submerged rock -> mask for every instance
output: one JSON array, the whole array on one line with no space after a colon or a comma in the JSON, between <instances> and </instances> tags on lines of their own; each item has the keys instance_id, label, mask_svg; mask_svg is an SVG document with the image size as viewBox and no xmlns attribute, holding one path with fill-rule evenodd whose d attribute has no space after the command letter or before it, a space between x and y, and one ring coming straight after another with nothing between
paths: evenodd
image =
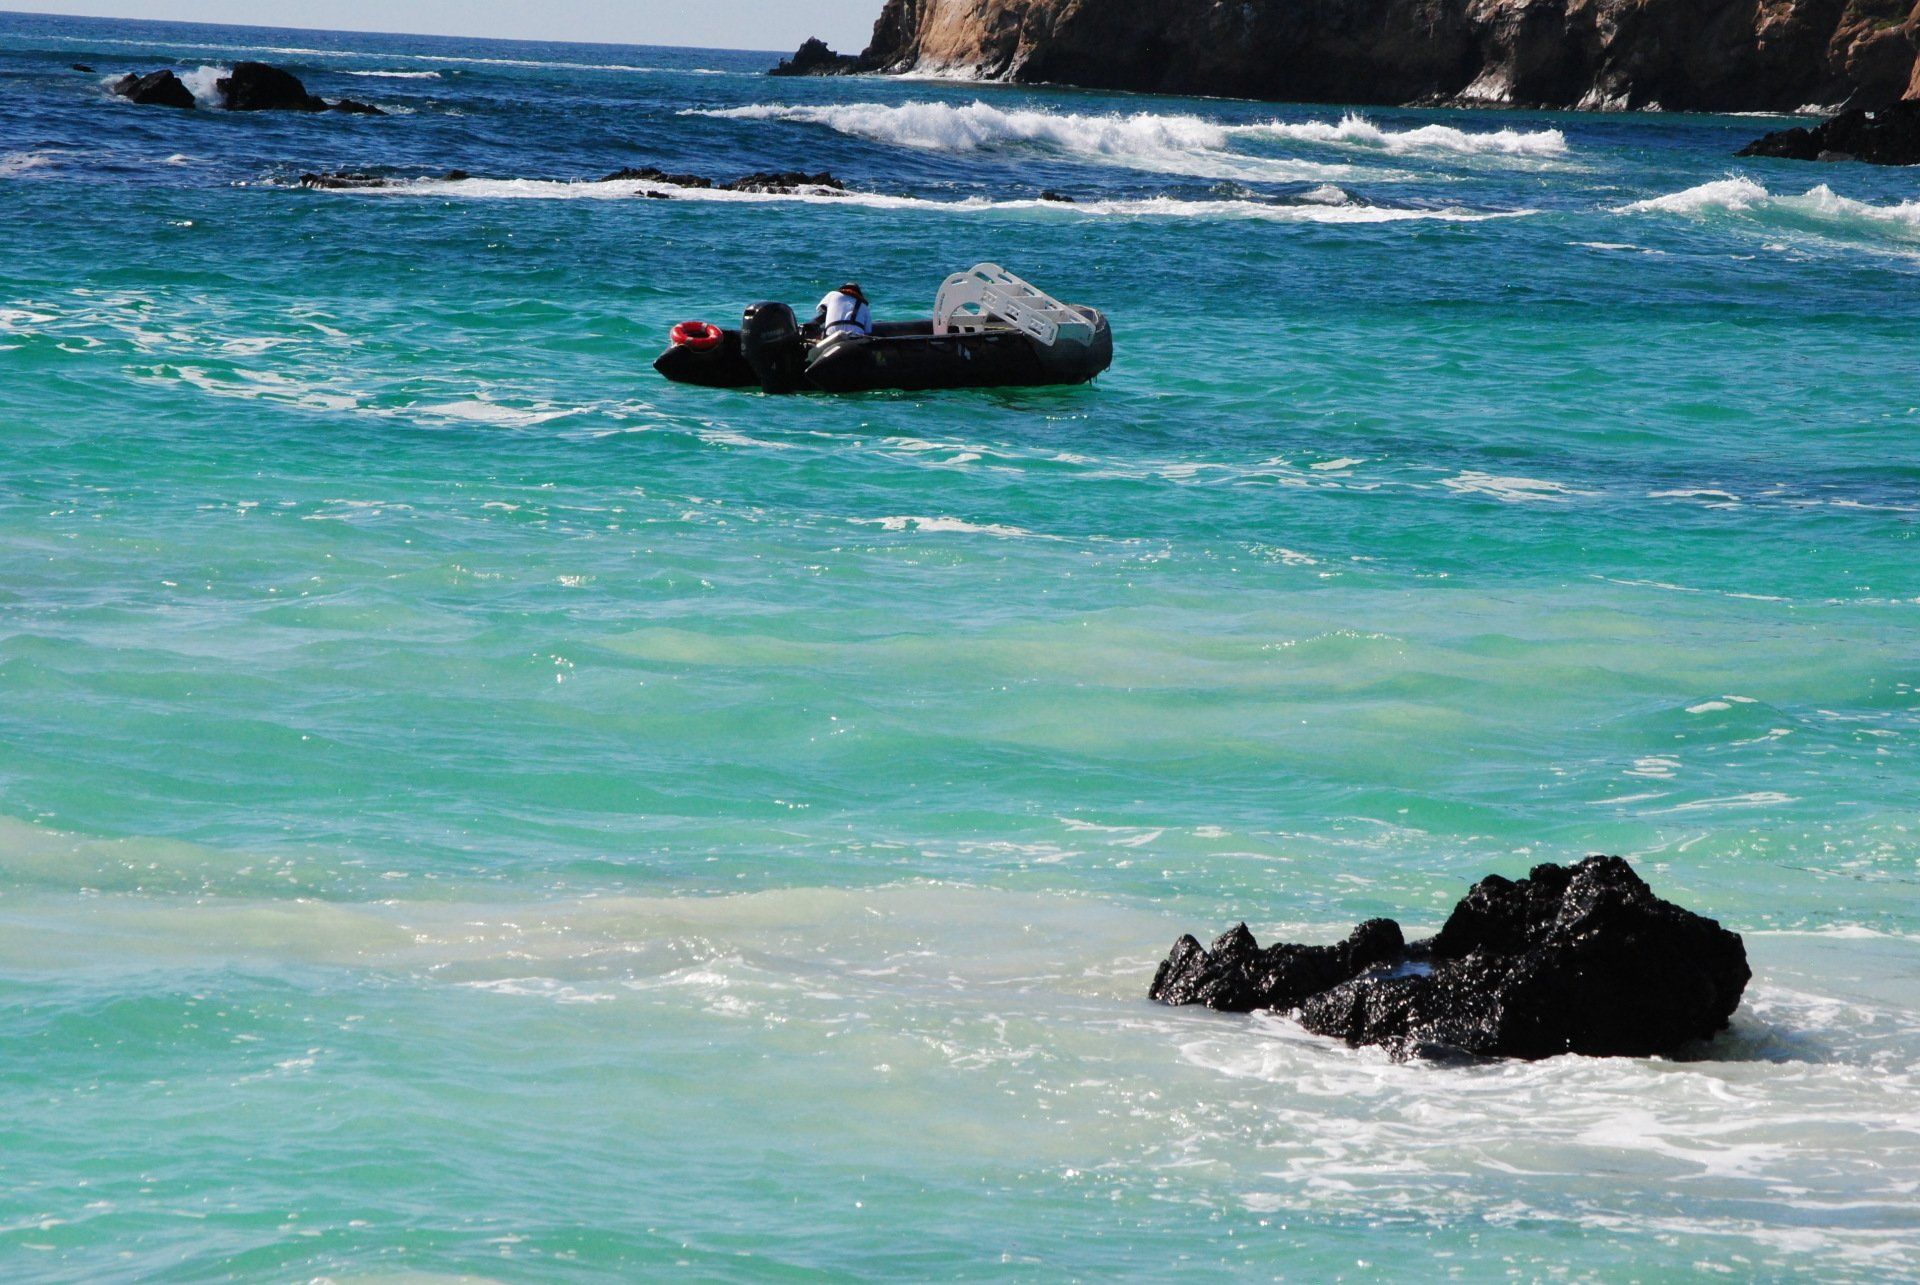
<instances>
[{"instance_id":1,"label":"submerged rock","mask_svg":"<svg viewBox=\"0 0 1920 1285\"><path fill-rule=\"evenodd\" d=\"M1742 157L1766 157L1812 161L1854 160L1881 165L1920 165L1920 101L1907 101L1873 111L1854 110L1841 113L1811 128L1795 127L1765 135L1736 153Z\"/></svg>"},{"instance_id":2,"label":"submerged rock","mask_svg":"<svg viewBox=\"0 0 1920 1285\"><path fill-rule=\"evenodd\" d=\"M1666 1055L1724 1029L1751 975L1740 935L1656 896L1622 858L1595 856L1569 867L1543 863L1518 882L1491 875L1473 887L1433 939L1406 945L1392 920L1369 920L1338 946L1257 945L1243 924L1204 950L1192 936L1182 937L1156 975L1148 996L1170 1004L1198 1003L1236 1013L1262 1008L1294 1010L1306 1029L1357 1045L1381 1045L1400 1058L1417 1055L1540 1058L1568 1052L1594 1056Z\"/></svg>"},{"instance_id":3,"label":"submerged rock","mask_svg":"<svg viewBox=\"0 0 1920 1285\"><path fill-rule=\"evenodd\" d=\"M342 190L387 188L418 180L368 171L303 172L298 181L301 187L318 190ZM453 169L438 175L423 176L447 182L463 181L473 177L465 170Z\"/></svg>"},{"instance_id":4,"label":"submerged rock","mask_svg":"<svg viewBox=\"0 0 1920 1285\"><path fill-rule=\"evenodd\" d=\"M112 92L137 104L166 106L181 109L196 109L195 96L173 71L164 69L142 75L130 73L124 76L112 86Z\"/></svg>"},{"instance_id":5,"label":"submerged rock","mask_svg":"<svg viewBox=\"0 0 1920 1285\"><path fill-rule=\"evenodd\" d=\"M90 65L76 62L69 64L71 70L78 72L91 74L95 72L95 68Z\"/></svg>"},{"instance_id":6,"label":"submerged rock","mask_svg":"<svg viewBox=\"0 0 1920 1285\"><path fill-rule=\"evenodd\" d=\"M791 57L783 60L769 71L770 75L783 76L844 74L856 69L860 60L855 56L836 53L821 39L814 37L806 39Z\"/></svg>"},{"instance_id":7,"label":"submerged rock","mask_svg":"<svg viewBox=\"0 0 1920 1285\"><path fill-rule=\"evenodd\" d=\"M1038 195L1037 200L1061 203L1076 203L1075 198L1052 189L1044 189Z\"/></svg>"},{"instance_id":8,"label":"submerged rock","mask_svg":"<svg viewBox=\"0 0 1920 1285\"><path fill-rule=\"evenodd\" d=\"M667 172L651 166L622 168L601 178L599 182L629 181L654 183L685 188L773 194L791 194L802 188L820 188L838 192L846 190L844 184L829 173L823 172L812 174L797 171L757 172L723 183L698 175ZM667 195L651 191L641 194L652 198Z\"/></svg>"}]
</instances>

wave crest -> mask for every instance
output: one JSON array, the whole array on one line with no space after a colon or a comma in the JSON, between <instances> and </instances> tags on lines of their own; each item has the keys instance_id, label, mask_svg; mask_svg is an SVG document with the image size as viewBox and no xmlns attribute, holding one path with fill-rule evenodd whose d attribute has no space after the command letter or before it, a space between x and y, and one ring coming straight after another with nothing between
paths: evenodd
<instances>
[{"instance_id":1,"label":"wave crest","mask_svg":"<svg viewBox=\"0 0 1920 1285\"><path fill-rule=\"evenodd\" d=\"M217 87L218 80L231 75L230 67L203 64L194 70L180 75L179 79L193 95L200 108L218 108L224 105Z\"/></svg>"},{"instance_id":2,"label":"wave crest","mask_svg":"<svg viewBox=\"0 0 1920 1285\"><path fill-rule=\"evenodd\" d=\"M1539 158L1561 156L1568 148L1559 130L1470 132L1439 123L1389 131L1354 113L1331 122L1229 124L1189 114L1086 115L1030 109L1005 110L979 100L961 105L919 100L903 104L863 103L814 105L761 104L721 109L690 109L683 113L724 119L787 121L820 125L848 135L904 147L962 153L1011 146L1035 146L1076 158L1135 168L1219 178L1324 179L1344 175L1352 166L1233 151L1235 142L1283 141L1350 148L1396 156L1420 154Z\"/></svg>"},{"instance_id":3,"label":"wave crest","mask_svg":"<svg viewBox=\"0 0 1920 1285\"><path fill-rule=\"evenodd\" d=\"M1237 136L1263 136L1332 145L1345 145L1378 149L1394 155L1428 152L1525 157L1549 157L1565 155L1568 150L1564 134L1558 129L1523 131L1507 128L1486 132L1469 132L1448 125L1432 124L1399 131L1383 129L1360 115L1349 113L1337 124L1310 122L1292 124L1273 122L1262 125L1232 127Z\"/></svg>"},{"instance_id":4,"label":"wave crest","mask_svg":"<svg viewBox=\"0 0 1920 1285\"><path fill-rule=\"evenodd\" d=\"M1141 169L1217 178L1326 179L1343 177L1351 167L1231 153L1235 127L1187 114L1082 115L1027 109L1004 110L978 100L965 106L926 101L902 104L862 103L823 105L762 104L722 109L690 109L682 113L726 119L787 121L820 125L848 135L897 146L961 153L1011 146L1035 146L1078 159Z\"/></svg>"},{"instance_id":5,"label":"wave crest","mask_svg":"<svg viewBox=\"0 0 1920 1285\"><path fill-rule=\"evenodd\" d=\"M1920 242L1920 200L1878 205L1840 195L1823 183L1800 195L1774 194L1754 179L1733 177L1705 183L1674 193L1634 202L1619 208L1620 213L1674 214L1698 218L1733 217L1764 225L1797 228L1831 234L1859 234L1905 242Z\"/></svg>"}]
</instances>

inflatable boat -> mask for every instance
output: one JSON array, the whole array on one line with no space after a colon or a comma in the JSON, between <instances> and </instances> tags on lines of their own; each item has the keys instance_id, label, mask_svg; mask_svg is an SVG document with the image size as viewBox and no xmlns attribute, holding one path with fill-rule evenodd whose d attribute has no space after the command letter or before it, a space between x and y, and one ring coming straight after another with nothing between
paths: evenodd
<instances>
[{"instance_id":1,"label":"inflatable boat","mask_svg":"<svg viewBox=\"0 0 1920 1285\"><path fill-rule=\"evenodd\" d=\"M748 306L737 331L698 321L681 322L672 329L672 345L653 362L656 370L671 381L712 387L760 389L768 393L845 392L1079 384L1088 382L1112 364L1112 341L1108 322L1098 310L1059 302L997 265L985 263L948 277L939 290L932 319L874 323L871 334L822 335L814 324L800 325L791 306L775 301Z\"/></svg>"}]
</instances>

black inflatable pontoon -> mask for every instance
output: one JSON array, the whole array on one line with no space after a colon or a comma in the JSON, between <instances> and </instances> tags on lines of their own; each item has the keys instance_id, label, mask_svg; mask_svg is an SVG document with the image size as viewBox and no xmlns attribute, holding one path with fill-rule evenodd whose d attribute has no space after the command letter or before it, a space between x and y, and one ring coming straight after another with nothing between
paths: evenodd
<instances>
[{"instance_id":1,"label":"black inflatable pontoon","mask_svg":"<svg viewBox=\"0 0 1920 1285\"><path fill-rule=\"evenodd\" d=\"M868 391L1077 384L1091 380L1112 363L1112 341L1108 322L1097 310L1062 304L994 264L982 264L948 278L941 288L931 320L875 323L872 334L822 337L812 324L801 326L788 304L767 301L746 308L739 330L724 330L698 321L675 326L672 345L653 362L656 370L672 381L714 387L758 387L767 393Z\"/></svg>"}]
</instances>

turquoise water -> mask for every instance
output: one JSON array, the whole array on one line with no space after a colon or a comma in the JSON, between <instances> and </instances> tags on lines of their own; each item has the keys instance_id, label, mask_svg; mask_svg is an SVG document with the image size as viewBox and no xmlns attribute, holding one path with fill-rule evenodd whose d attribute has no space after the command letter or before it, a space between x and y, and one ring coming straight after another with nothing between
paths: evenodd
<instances>
[{"instance_id":1,"label":"turquoise water","mask_svg":"<svg viewBox=\"0 0 1920 1285\"><path fill-rule=\"evenodd\" d=\"M11 1279L623 1279L677 1268L708 1279L1248 1276L1886 1279L1920 1273L1920 835L1920 381L1920 193L1910 172L1731 159L1770 119L1389 112L869 80L767 81L765 55L162 26L0 16L0 1273ZM1699 1059L1434 1068L1326 1045L1283 1020L1161 1009L1142 998L1155 962L1180 931L1329 937L1376 913L1430 929L1474 877L1597 850L1627 853L1659 890L1744 932L1757 974L1733 1029ZM672 322L861 279L883 315L925 314L942 274L988 258L1113 317L1116 366L1089 389L785 400L665 385L647 366ZM250 55L396 111L384 120L174 114L110 101L99 82L131 68L221 66ZM851 198L652 201L568 182L646 163L728 177L758 168L831 169ZM298 190L304 169L476 174L365 194Z\"/></svg>"}]
</instances>

